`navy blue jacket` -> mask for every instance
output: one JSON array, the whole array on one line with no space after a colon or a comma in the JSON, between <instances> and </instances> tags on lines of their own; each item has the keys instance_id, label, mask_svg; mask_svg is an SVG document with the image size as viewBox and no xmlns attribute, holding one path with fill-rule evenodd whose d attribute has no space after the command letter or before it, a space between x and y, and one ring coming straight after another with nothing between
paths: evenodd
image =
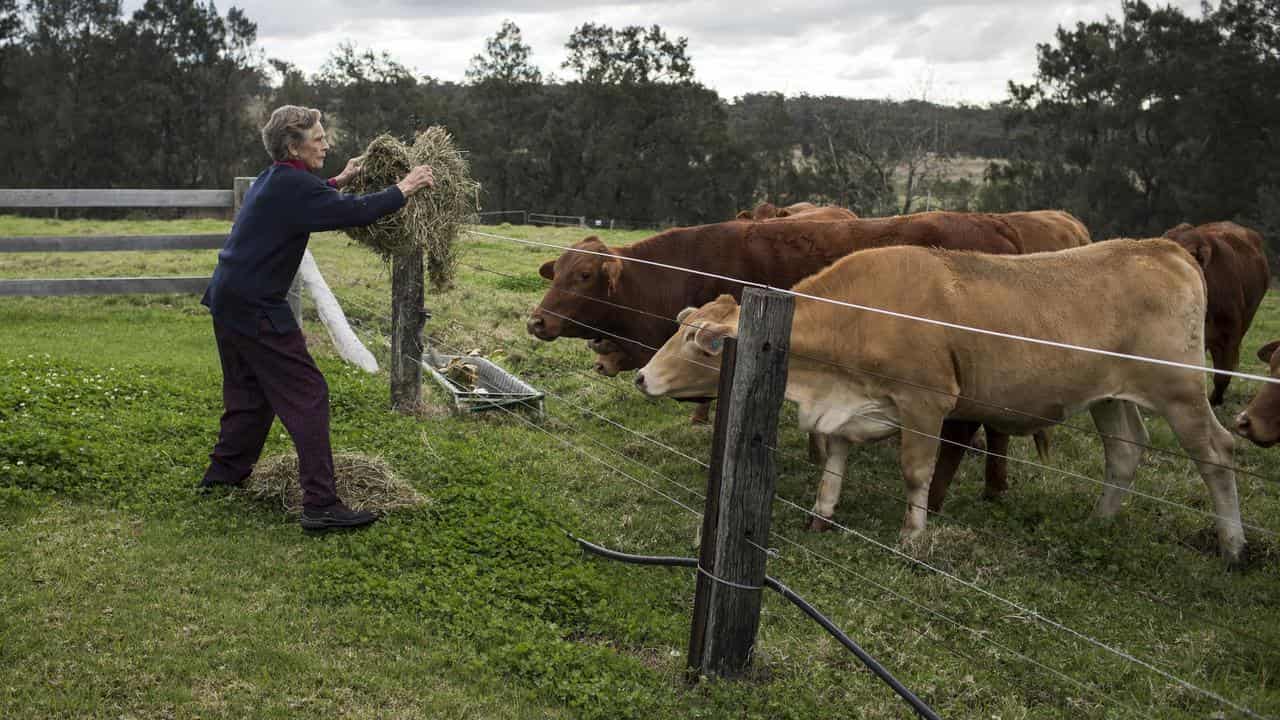
<instances>
[{"instance_id":1,"label":"navy blue jacket","mask_svg":"<svg viewBox=\"0 0 1280 720\"><path fill-rule=\"evenodd\" d=\"M275 164L257 177L246 194L225 246L219 253L217 266L201 303L209 307L215 321L243 334L258 336L261 319L267 319L273 332L286 333L300 330L287 304L287 293L307 246L310 233L367 225L403 206L406 199L395 185L382 191L361 196L341 193L313 174L285 164Z\"/></svg>"}]
</instances>

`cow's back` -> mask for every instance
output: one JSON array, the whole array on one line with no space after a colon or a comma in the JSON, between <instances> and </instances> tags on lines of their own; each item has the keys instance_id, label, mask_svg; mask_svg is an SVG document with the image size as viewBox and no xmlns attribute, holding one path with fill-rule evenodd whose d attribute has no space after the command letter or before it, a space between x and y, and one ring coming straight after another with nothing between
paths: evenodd
<instances>
[{"instance_id":1,"label":"cow's back","mask_svg":"<svg viewBox=\"0 0 1280 720\"><path fill-rule=\"evenodd\" d=\"M1117 240L1059 252L1017 256L998 256L902 247L855 253L796 286L795 291L970 327L1122 353L1200 364L1203 353L1204 289L1198 265L1174 243L1162 240ZM868 368L893 366L899 378L924 386L961 394L977 402L961 401L954 417L990 422L1016 432L1029 425L1024 415L1000 413L998 407L1015 407L1048 417L1059 417L1076 408L1042 405L1046 383L1053 383L1055 403L1080 389L1082 405L1100 394L1140 392L1152 366L1098 355L997 337L800 298L796 307L791 347L836 363Z\"/></svg>"},{"instance_id":2,"label":"cow's back","mask_svg":"<svg viewBox=\"0 0 1280 720\"><path fill-rule=\"evenodd\" d=\"M1085 225L1075 216L1060 210L1040 210L1003 213L999 215L1018 231L1022 253L1049 252L1083 246L1091 243L1091 236Z\"/></svg>"},{"instance_id":3,"label":"cow's back","mask_svg":"<svg viewBox=\"0 0 1280 720\"><path fill-rule=\"evenodd\" d=\"M740 300L745 283L789 288L853 252L888 246L905 245L1005 254L1018 252L1016 231L1000 218L980 214L932 212L913 215L843 221L727 222L671 229L616 251L620 256L710 273L721 278L625 261L624 282L611 302L641 311L615 313L615 325L605 329L653 348L660 347L675 329L674 323L653 316L672 318L683 308L705 304L726 293ZM653 355L653 350L636 348L622 369L640 367Z\"/></svg>"}]
</instances>

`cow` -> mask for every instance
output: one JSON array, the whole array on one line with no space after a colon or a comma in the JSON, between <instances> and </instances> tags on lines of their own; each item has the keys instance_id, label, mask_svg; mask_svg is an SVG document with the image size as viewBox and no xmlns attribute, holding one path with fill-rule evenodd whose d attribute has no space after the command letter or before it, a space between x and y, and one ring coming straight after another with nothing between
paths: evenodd
<instances>
[{"instance_id":1,"label":"cow","mask_svg":"<svg viewBox=\"0 0 1280 720\"><path fill-rule=\"evenodd\" d=\"M1106 518L1119 511L1148 438L1137 406L1149 408L1167 420L1181 444L1198 463L1214 504L1220 551L1229 562L1238 562L1245 543L1231 462L1234 444L1209 407L1200 372L993 336L797 297L790 339L786 398L797 403L801 429L826 435L830 453L820 484L810 528L822 529L833 516L851 442L864 443L900 434L900 462L908 501L901 535L909 540L926 527L926 505L945 419L978 421L1007 433L1022 433L1060 421L1087 407L1104 439L1106 486L1094 512ZM1203 312L1207 301L1201 271L1190 256L1171 240L1121 240L1057 252L1005 257L916 247L889 247L851 254L793 289L798 293L960 325L1199 366L1204 352ZM725 295L700 307L680 311L682 326L636 375L636 383L648 396L701 397L716 387L723 338L738 333L739 308L736 298ZM875 374L848 372L848 368L874 368Z\"/></svg>"},{"instance_id":2,"label":"cow","mask_svg":"<svg viewBox=\"0 0 1280 720\"><path fill-rule=\"evenodd\" d=\"M857 219L857 215L847 209L835 206L818 206L812 203L802 202L779 208L771 203L766 202L760 204L752 211L742 211L737 214L736 219L776 222L786 220L848 220Z\"/></svg>"},{"instance_id":3,"label":"cow","mask_svg":"<svg viewBox=\"0 0 1280 720\"><path fill-rule=\"evenodd\" d=\"M707 302L724 293L740 298L742 284L645 264L657 262L778 287L789 287L851 252L882 246L908 244L1006 254L1021 252L1022 240L1015 230L996 215L932 212L905 216L837 222L746 223L733 221L687 228L674 228L628 246L610 248L593 236L577 243L556 260L543 263L539 273L553 284L528 320L527 331L542 340L563 337L587 338L597 355L596 369L606 374L641 368L678 325L672 320L682 308ZM988 435L992 454L988 455L985 496L996 497L1007 489L1007 438ZM977 425L948 424L941 468L953 474ZM950 476L939 478L935 510L940 508ZM705 422L706 402L700 402L693 421Z\"/></svg>"},{"instance_id":4,"label":"cow","mask_svg":"<svg viewBox=\"0 0 1280 720\"><path fill-rule=\"evenodd\" d=\"M1248 405L1236 418L1236 430L1241 436L1262 447L1270 447L1280 441L1280 385L1268 384L1262 387ZM1273 340L1258 350L1257 355L1260 360L1269 365L1269 373L1271 377L1280 380L1280 340Z\"/></svg>"},{"instance_id":5,"label":"cow","mask_svg":"<svg viewBox=\"0 0 1280 720\"><path fill-rule=\"evenodd\" d=\"M1191 254L1202 268L1208 289L1208 301L1205 322L1206 345L1216 369L1234 371L1238 366L1241 343L1266 292L1270 281L1270 271L1261 236L1253 230L1231 222L1215 222L1194 227L1186 222L1168 230L1163 236L1174 240ZM1227 375L1215 375L1210 403L1215 406L1222 405L1231 378Z\"/></svg>"},{"instance_id":6,"label":"cow","mask_svg":"<svg viewBox=\"0 0 1280 720\"><path fill-rule=\"evenodd\" d=\"M1011 224L1019 233L1022 238L1022 253L1054 251L1091 244L1091 236L1086 226L1075 216L1060 210L1039 210L1002 213L998 215Z\"/></svg>"}]
</instances>

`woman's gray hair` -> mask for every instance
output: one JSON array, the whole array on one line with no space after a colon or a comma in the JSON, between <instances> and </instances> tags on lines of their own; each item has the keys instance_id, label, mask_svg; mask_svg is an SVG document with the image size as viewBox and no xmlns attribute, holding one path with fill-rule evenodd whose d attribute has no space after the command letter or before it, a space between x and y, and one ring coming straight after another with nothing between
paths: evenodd
<instances>
[{"instance_id":1,"label":"woman's gray hair","mask_svg":"<svg viewBox=\"0 0 1280 720\"><path fill-rule=\"evenodd\" d=\"M274 161L284 161L290 158L289 145L295 143L300 143L306 139L306 132L321 120L321 112L317 109L291 105L285 105L274 110L266 124L260 129L263 145Z\"/></svg>"}]
</instances>

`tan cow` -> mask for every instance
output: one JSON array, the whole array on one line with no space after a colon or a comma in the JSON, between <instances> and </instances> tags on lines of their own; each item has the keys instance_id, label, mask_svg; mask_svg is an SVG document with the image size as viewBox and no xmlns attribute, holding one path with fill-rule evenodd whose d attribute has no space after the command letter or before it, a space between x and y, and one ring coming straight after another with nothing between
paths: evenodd
<instances>
[{"instance_id":1,"label":"tan cow","mask_svg":"<svg viewBox=\"0 0 1280 720\"><path fill-rule=\"evenodd\" d=\"M1088 408L1104 440L1107 486L1095 510L1100 517L1118 512L1140 458L1147 436L1137 405L1145 406L1167 419L1183 447L1197 459L1215 508L1220 549L1228 561L1238 561L1244 542L1231 459L1234 440L1211 413L1200 372L1000 338L798 297L792 327L786 397L798 404L800 428L828 436L829 456L814 509L817 528L834 515L850 442L869 442L901 433L900 462L907 490L904 538L921 531L943 423L948 418L980 422L1008 433L1025 433ZM1202 275L1193 258L1169 240L1118 240L1054 253L1001 256L913 247L895 247L856 252L795 286L796 292L1027 337L1199 365L1204 353L1203 316L1206 300ZM637 374L637 386L654 396L704 396L715 389L723 335L736 335L740 309L733 297L726 296L681 314L682 327Z\"/></svg>"}]
</instances>

